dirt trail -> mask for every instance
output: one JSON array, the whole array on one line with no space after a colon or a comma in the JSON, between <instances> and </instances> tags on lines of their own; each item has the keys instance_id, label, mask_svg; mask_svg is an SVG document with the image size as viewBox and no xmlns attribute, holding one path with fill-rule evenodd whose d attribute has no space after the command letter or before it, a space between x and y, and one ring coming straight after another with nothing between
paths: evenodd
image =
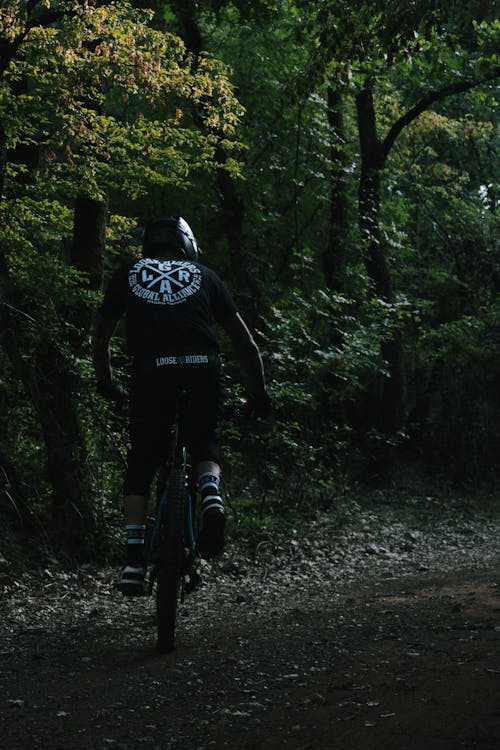
<instances>
[{"instance_id":1,"label":"dirt trail","mask_svg":"<svg viewBox=\"0 0 500 750\"><path fill-rule=\"evenodd\" d=\"M466 552L446 537L447 554L431 566L425 544L416 541L406 558L394 543L391 550L382 546L375 532L367 530L339 554L339 543L319 561L313 547L309 557L274 551L273 560L239 561L227 557L222 565L206 568L205 583L184 608L175 653L159 657L154 650L154 627L151 601L128 602L118 599L112 588L112 572L83 569L71 574L55 566L9 583L2 604L0 698L2 745L14 749L143 750L199 750L316 749L495 750L500 747L500 582L497 522L479 523L456 534L470 542Z\"/></svg>"}]
</instances>

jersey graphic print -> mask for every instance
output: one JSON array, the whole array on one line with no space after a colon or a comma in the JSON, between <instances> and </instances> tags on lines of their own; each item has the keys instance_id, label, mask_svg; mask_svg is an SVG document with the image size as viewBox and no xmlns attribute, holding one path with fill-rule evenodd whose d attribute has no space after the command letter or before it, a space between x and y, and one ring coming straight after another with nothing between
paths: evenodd
<instances>
[{"instance_id":1,"label":"jersey graphic print","mask_svg":"<svg viewBox=\"0 0 500 750\"><path fill-rule=\"evenodd\" d=\"M162 261L150 258L144 258L135 264L129 272L128 278L131 291L138 297L152 304L175 305L184 302L199 290L202 278L200 270L191 262L174 260Z\"/></svg>"}]
</instances>

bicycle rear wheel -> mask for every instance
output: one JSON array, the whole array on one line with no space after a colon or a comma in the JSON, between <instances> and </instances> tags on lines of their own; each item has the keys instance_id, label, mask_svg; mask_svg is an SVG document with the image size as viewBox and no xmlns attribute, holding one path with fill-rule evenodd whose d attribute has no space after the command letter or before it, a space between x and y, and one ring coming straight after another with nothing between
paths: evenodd
<instances>
[{"instance_id":1,"label":"bicycle rear wheel","mask_svg":"<svg viewBox=\"0 0 500 750\"><path fill-rule=\"evenodd\" d=\"M183 538L187 495L185 472L182 466L173 468L170 474L168 485L168 494L164 510L161 538L157 571L156 594L157 626L157 645L160 653L166 653L172 651L174 647L177 610L181 577L183 572L184 550Z\"/></svg>"}]
</instances>

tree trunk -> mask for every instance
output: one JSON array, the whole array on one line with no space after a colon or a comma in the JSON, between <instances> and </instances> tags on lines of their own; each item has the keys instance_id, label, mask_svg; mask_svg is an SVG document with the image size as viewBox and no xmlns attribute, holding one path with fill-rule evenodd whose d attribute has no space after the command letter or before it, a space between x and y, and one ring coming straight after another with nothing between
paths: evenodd
<instances>
[{"instance_id":1,"label":"tree trunk","mask_svg":"<svg viewBox=\"0 0 500 750\"><path fill-rule=\"evenodd\" d=\"M103 282L103 263L106 239L107 211L107 202L96 200L85 194L77 198L75 202L72 245L69 260L69 264L85 274L82 284L83 288L97 292L101 290ZM78 310L72 310L69 314L74 327L74 331L71 341L71 345L76 354L80 354L91 327L94 314L94 309L92 305L86 305L82 303Z\"/></svg>"},{"instance_id":2,"label":"tree trunk","mask_svg":"<svg viewBox=\"0 0 500 750\"><path fill-rule=\"evenodd\" d=\"M377 296L389 302L393 301L393 292L391 280L380 232L380 174L385 162L383 147L377 135L372 92L368 87L356 96L357 119L361 153L361 171L358 196L359 212L359 223L364 249L365 266ZM382 396L377 404L374 416L374 425L385 434L393 434L404 425L405 415L405 389L401 333L395 331L391 337L381 342L381 352L388 365L389 376L384 379Z\"/></svg>"},{"instance_id":3,"label":"tree trunk","mask_svg":"<svg viewBox=\"0 0 500 750\"><path fill-rule=\"evenodd\" d=\"M22 489L21 480L15 468L12 464L9 457L3 452L3 447L0 445L0 514L6 512L9 516L14 517L17 523L25 524L27 513L27 508L24 493Z\"/></svg>"},{"instance_id":4,"label":"tree trunk","mask_svg":"<svg viewBox=\"0 0 500 750\"><path fill-rule=\"evenodd\" d=\"M231 268L232 272L237 284L240 294L249 299L252 297L244 261L242 257L242 246L243 226L245 211L244 203L237 195L233 178L223 169L218 169L217 178L223 221L223 227L227 242ZM217 157L223 164L226 159L226 155L220 148Z\"/></svg>"},{"instance_id":5,"label":"tree trunk","mask_svg":"<svg viewBox=\"0 0 500 750\"><path fill-rule=\"evenodd\" d=\"M43 432L47 455L47 472L53 491L52 515L55 525L61 529L66 528L70 534L76 538L88 531L91 520L91 513L89 499L89 483L86 474L86 451L76 406L79 381L71 371L64 356L53 342L48 342L39 346L36 353L37 390L35 400Z\"/></svg>"},{"instance_id":6,"label":"tree trunk","mask_svg":"<svg viewBox=\"0 0 500 750\"><path fill-rule=\"evenodd\" d=\"M375 114L371 89L364 89L356 98L358 128L361 152L361 171L358 194L359 216L359 225L362 237L362 243L365 250L365 264L368 275L374 286L375 291L378 296L390 301L393 297L392 285L380 233L380 173L384 165L384 160L382 147L376 132Z\"/></svg>"},{"instance_id":7,"label":"tree trunk","mask_svg":"<svg viewBox=\"0 0 500 750\"><path fill-rule=\"evenodd\" d=\"M198 58L202 48L202 38L195 14L198 9L198 4L197 0L174 0L170 3L181 28L182 37L186 47L193 57L193 67L196 67L198 63Z\"/></svg>"},{"instance_id":8,"label":"tree trunk","mask_svg":"<svg viewBox=\"0 0 500 750\"><path fill-rule=\"evenodd\" d=\"M46 450L47 474L52 490L52 515L56 526L65 530L65 534L78 536L80 530L74 527L75 515L89 521L89 511L82 506L86 488L85 473L85 450L76 408L76 379L63 355L52 342L38 342L33 356L27 359L23 354L31 349L26 338L33 333L26 334L25 327L18 319L22 312L8 308L10 294L3 277L2 281L6 293L0 314L3 347L9 359L14 376L23 386L32 403L40 422ZM19 305L18 295L15 303Z\"/></svg>"},{"instance_id":9,"label":"tree trunk","mask_svg":"<svg viewBox=\"0 0 500 750\"><path fill-rule=\"evenodd\" d=\"M345 284L345 269L347 253L348 221L348 211L347 188L345 169L346 162L345 153L345 135L342 108L341 92L330 85L328 89L328 119L330 131L330 159L332 163L332 168L330 180L330 215L328 241L323 257L323 268L327 287L333 291L343 291Z\"/></svg>"},{"instance_id":10,"label":"tree trunk","mask_svg":"<svg viewBox=\"0 0 500 750\"><path fill-rule=\"evenodd\" d=\"M91 484L86 469L86 450L77 407L80 382L55 342L47 342L38 347L37 364L38 405L47 451L49 478L53 488L53 519L59 524L70 518L73 524L77 522L84 533L92 527L92 511ZM103 257L106 235L106 203L84 195L75 200L73 238L69 263L85 274L84 287L94 291L101 290L103 278ZM66 314L74 324L76 333L70 343L74 352L79 355L90 328L93 314L92 306L82 306L75 310L66 309Z\"/></svg>"},{"instance_id":11,"label":"tree trunk","mask_svg":"<svg viewBox=\"0 0 500 750\"><path fill-rule=\"evenodd\" d=\"M245 203L238 195L234 180L225 169L221 168L217 172L217 181L222 217L222 226L227 242L231 270L238 289L238 298L242 300L248 322L252 325L252 319L256 320L258 307L257 298L259 290L252 285L247 270L243 250L243 226L245 214ZM196 69L198 57L203 46L203 39L196 16L198 10L198 3L193 1L177 0L172 6L181 30L181 36L188 50L193 56L193 68ZM223 165L227 159L227 155L222 146L218 146L216 152L216 160Z\"/></svg>"},{"instance_id":12,"label":"tree trunk","mask_svg":"<svg viewBox=\"0 0 500 750\"><path fill-rule=\"evenodd\" d=\"M105 201L98 201L85 194L76 198L74 214L73 239L70 258L70 264L87 275L86 287L91 290L98 291L102 288L103 276L103 260L106 238L106 227L107 205Z\"/></svg>"},{"instance_id":13,"label":"tree trunk","mask_svg":"<svg viewBox=\"0 0 500 750\"><path fill-rule=\"evenodd\" d=\"M2 123L0 123L0 202L2 201L2 197L4 194L4 190L6 171L7 162L6 145L6 135L5 130Z\"/></svg>"}]
</instances>

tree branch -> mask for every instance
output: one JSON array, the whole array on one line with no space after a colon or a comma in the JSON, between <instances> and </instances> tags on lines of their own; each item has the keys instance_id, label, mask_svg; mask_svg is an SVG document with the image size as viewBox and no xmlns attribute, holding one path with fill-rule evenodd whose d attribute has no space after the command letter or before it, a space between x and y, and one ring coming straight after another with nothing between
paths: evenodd
<instances>
[{"instance_id":1,"label":"tree branch","mask_svg":"<svg viewBox=\"0 0 500 750\"><path fill-rule=\"evenodd\" d=\"M425 96L413 107L400 118L390 129L387 135L381 144L383 160L386 159L396 139L403 129L425 111L429 106L435 102L440 101L451 95L467 91L471 89L494 79L500 76L500 67L496 66L491 74L484 78L477 80L466 80L446 86Z\"/></svg>"}]
</instances>

